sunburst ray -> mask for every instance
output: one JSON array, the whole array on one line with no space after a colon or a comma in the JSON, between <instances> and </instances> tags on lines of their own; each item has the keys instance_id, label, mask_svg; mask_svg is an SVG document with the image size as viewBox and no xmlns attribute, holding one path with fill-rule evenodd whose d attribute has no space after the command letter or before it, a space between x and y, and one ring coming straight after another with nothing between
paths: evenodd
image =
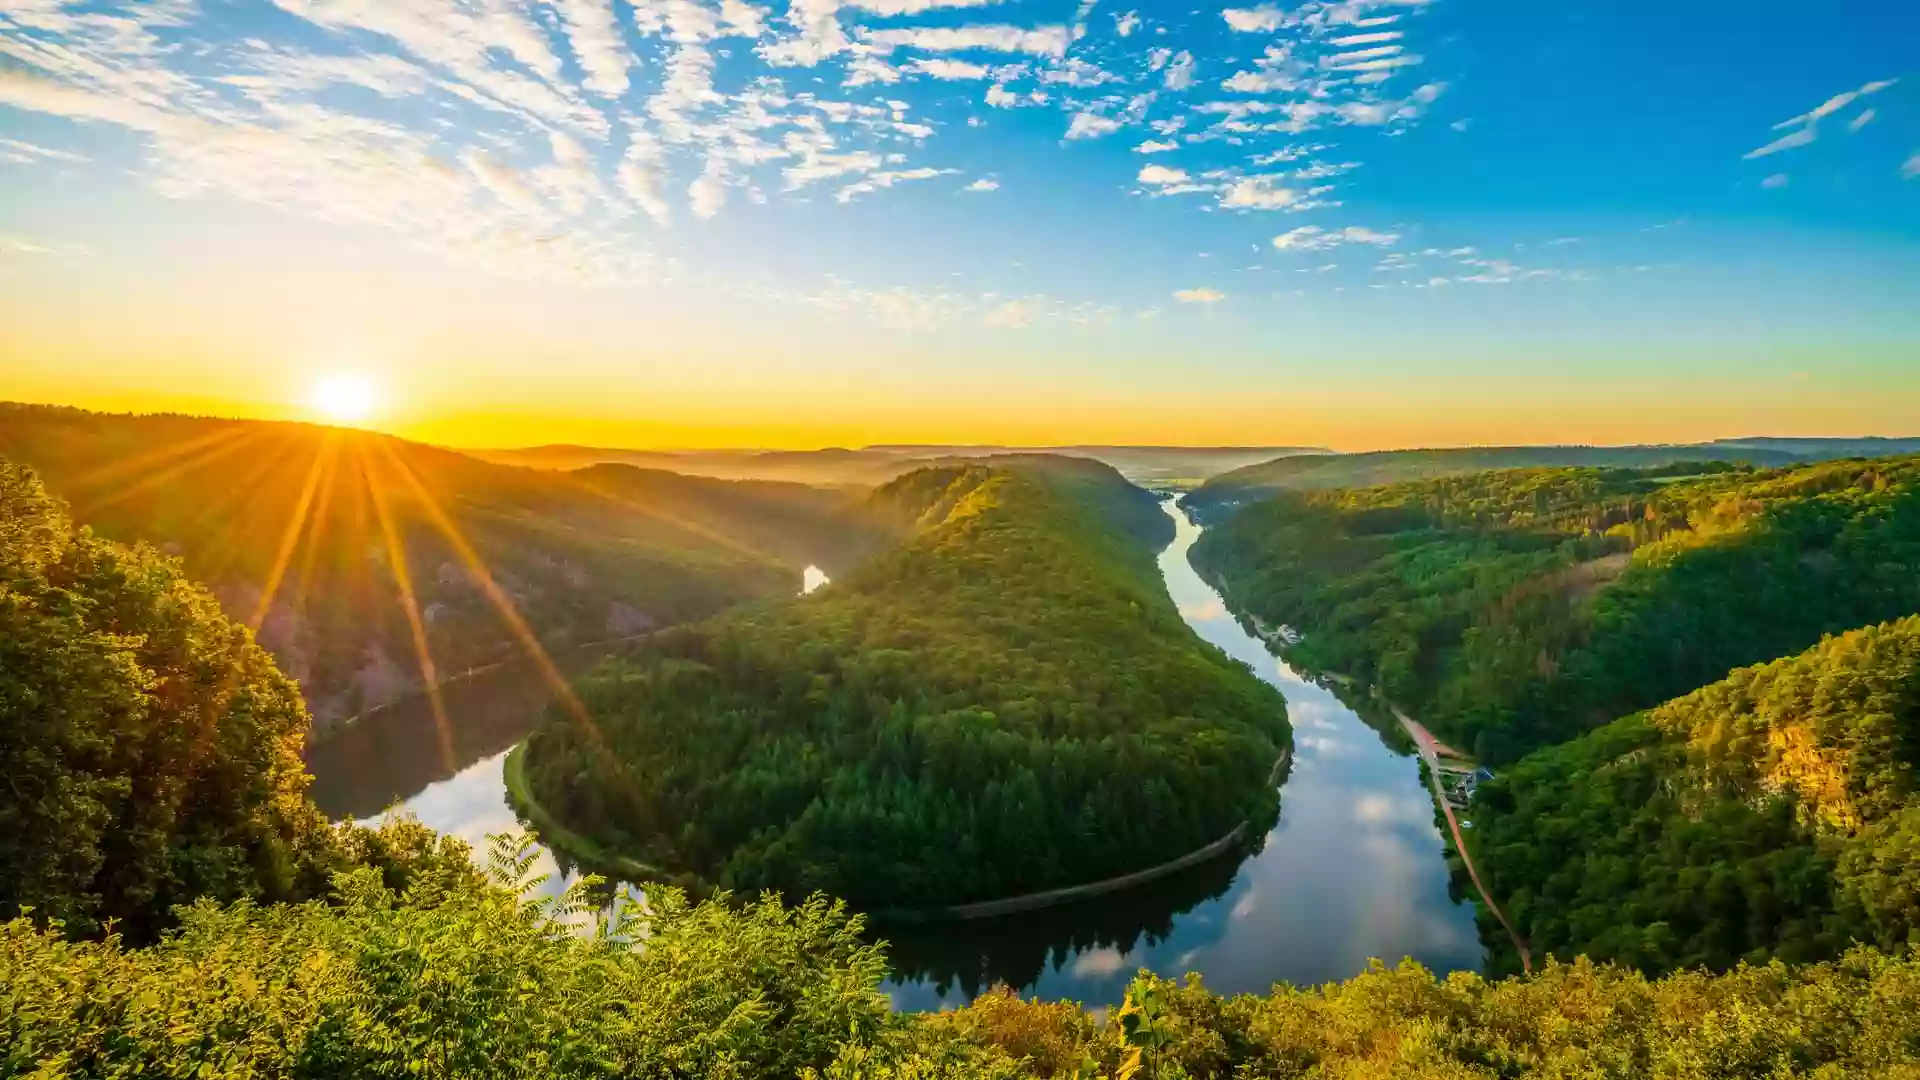
<instances>
[{"instance_id":1,"label":"sunburst ray","mask_svg":"<svg viewBox=\"0 0 1920 1080\"><path fill-rule=\"evenodd\" d=\"M424 622L414 588L403 535L379 478L373 475L366 454L365 441L356 440L354 447L356 462L366 484L386 547L401 606L408 623L419 668L436 730L443 765L449 773L456 767L450 722L445 710L437 672L429 649Z\"/></svg>"}]
</instances>

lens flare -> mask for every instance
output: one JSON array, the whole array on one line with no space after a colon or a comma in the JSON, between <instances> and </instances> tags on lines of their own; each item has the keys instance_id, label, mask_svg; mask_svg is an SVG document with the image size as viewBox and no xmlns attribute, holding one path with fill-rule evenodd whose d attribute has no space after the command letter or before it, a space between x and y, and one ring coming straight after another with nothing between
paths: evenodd
<instances>
[{"instance_id":1,"label":"lens flare","mask_svg":"<svg viewBox=\"0 0 1920 1080\"><path fill-rule=\"evenodd\" d=\"M320 378L312 388L309 401L314 410L331 422L348 425L361 424L373 418L381 408L382 398L378 385L371 379L363 375L352 373L335 373Z\"/></svg>"}]
</instances>

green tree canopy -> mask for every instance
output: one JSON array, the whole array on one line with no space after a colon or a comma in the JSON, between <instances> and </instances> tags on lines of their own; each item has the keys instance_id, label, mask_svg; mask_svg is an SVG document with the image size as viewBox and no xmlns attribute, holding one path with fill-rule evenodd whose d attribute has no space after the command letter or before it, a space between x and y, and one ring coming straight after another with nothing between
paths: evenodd
<instances>
[{"instance_id":1,"label":"green tree canopy","mask_svg":"<svg viewBox=\"0 0 1920 1080\"><path fill-rule=\"evenodd\" d=\"M1890 950L1907 946L1920 929L1920 616L1836 636L1798 656L1736 671L1725 679L1559 747L1535 753L1479 789L1475 844L1484 872L1529 941L1539 948L1619 961L1655 971L1699 964L1724 969L1741 960L1827 958L1862 940Z\"/></svg>"},{"instance_id":2,"label":"green tree canopy","mask_svg":"<svg viewBox=\"0 0 1920 1080\"><path fill-rule=\"evenodd\" d=\"M1719 679L1734 667L1791 655L1834 633L1920 611L1920 458L1905 457L1687 477L1655 472L1590 469L1513 470L1363 489L1287 494L1247 508L1207 533L1195 548L1195 562L1224 585L1234 603L1267 620L1296 626L1306 637L1290 654L1310 668L1344 672L1373 683L1443 736L1494 762L1508 761Z\"/></svg>"}]
</instances>

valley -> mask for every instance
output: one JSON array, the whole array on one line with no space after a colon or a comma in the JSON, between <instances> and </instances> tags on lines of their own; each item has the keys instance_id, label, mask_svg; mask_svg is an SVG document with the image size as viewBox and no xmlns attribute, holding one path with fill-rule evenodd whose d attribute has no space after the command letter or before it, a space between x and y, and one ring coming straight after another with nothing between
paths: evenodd
<instances>
[{"instance_id":1,"label":"valley","mask_svg":"<svg viewBox=\"0 0 1920 1080\"><path fill-rule=\"evenodd\" d=\"M1258 993L1277 981L1314 986L1363 969L1369 957L1412 956L1434 971L1477 970L1482 963L1472 905L1450 888L1442 843L1411 747L1350 709L1333 691L1293 672L1244 627L1186 560L1202 529L1168 504L1177 538L1157 556L1157 573L1188 627L1282 693L1295 734L1294 759L1279 788L1279 819L1243 850L1123 893L1025 915L933 927L881 926L874 935L889 942L889 996L900 1009L924 1010L963 1004L1001 983L1047 1000L1116 1003L1142 967L1172 978L1197 970L1217 991ZM444 704L464 740L453 768L418 766L438 761L432 713L423 701L324 740L308 754L316 801L330 816L374 822L392 810L480 847L487 836L519 825L500 772L507 750L534 728L552 695L536 671L526 665L499 673L489 686L449 687ZM542 850L540 863L558 888L569 878L573 862Z\"/></svg>"},{"instance_id":2,"label":"valley","mask_svg":"<svg viewBox=\"0 0 1920 1080\"><path fill-rule=\"evenodd\" d=\"M509 646L377 705L310 734L300 700L242 626L181 574L209 557L124 549L70 528L30 474L15 469L6 508L28 681L6 685L62 704L21 750L22 776L78 767L69 803L21 807L3 857L29 888L7 902L64 911L83 935L110 919L152 948L56 956L29 918L8 923L15 953L42 964L208 965L190 942L241 933L263 943L248 962L278 962L302 935L435 934L421 919L484 921L483 952L534 920L553 920L542 978L571 979L576 957L639 916L670 963L700 969L699 1007L835 979L890 1055L965 1053L1035 1061L1033 1046L987 1032L1009 1016L1106 1055L1082 1004L1233 1026L1218 1008L1336 1010L1342 993L1460 992L1457 1037L1473 1045L1516 988L1581 985L1657 1017L1678 1003L1822 1016L1839 1041L1779 1053L1887 1061L1914 912L1912 619L1818 640L1851 620L1912 606L1914 458L1755 467L1730 461L1495 471L1378 487L1283 494L1222 519L1086 458L1013 454L913 469L871 490L803 495L730 487L707 519L789 553L761 564L786 576L709 614L600 641L537 633L444 505L498 506L441 473L430 488L396 447L359 444L366 457L401 460L360 480L366 509L395 539L394 489L415 499L416 529L477 564ZM1447 807L1405 706L1498 769ZM339 521L295 504L275 561L289 565ZM1700 671L1810 639L1814 648L1656 702ZM188 637L119 636L192 593L197 614ZM404 613L419 611L405 541L375 593ZM657 480L629 510L655 520L707 483ZM625 465L561 474L561 489L605 500ZM132 579L85 565L145 566L161 601L113 598ZM1635 1027L1604 1036L1654 1057L1687 1041ZM123 680L97 705L90 674L148 664L161 681ZM1870 993L1894 1012L1825 1014L1834 993ZM1659 976L1692 965L1723 973L1633 985L1596 961ZM619 515L568 519L579 536L629 535ZM731 964L787 955L792 985ZM1286 1055L1309 1035L1234 1035ZM74 588L89 590L82 624L57 615ZM118 834L129 821L150 842L139 862ZM1528 1053L1553 1055L1553 1012ZM439 658L444 641L412 636L420 658ZM179 735L220 732L214 755ZM168 908L195 895L240 907ZM1624 718L1579 731L1606 708Z\"/></svg>"}]
</instances>

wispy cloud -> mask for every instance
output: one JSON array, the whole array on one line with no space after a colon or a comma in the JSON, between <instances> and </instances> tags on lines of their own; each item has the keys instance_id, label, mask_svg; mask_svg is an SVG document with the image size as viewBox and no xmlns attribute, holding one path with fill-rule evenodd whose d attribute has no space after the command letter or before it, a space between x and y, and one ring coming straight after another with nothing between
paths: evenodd
<instances>
[{"instance_id":1,"label":"wispy cloud","mask_svg":"<svg viewBox=\"0 0 1920 1080\"><path fill-rule=\"evenodd\" d=\"M9 160L25 163L39 161L53 161L69 163L86 163L91 159L82 154L42 146L21 140L0 137L0 149Z\"/></svg>"},{"instance_id":2,"label":"wispy cloud","mask_svg":"<svg viewBox=\"0 0 1920 1080\"><path fill-rule=\"evenodd\" d=\"M1861 98L1875 94L1896 84L1896 79L1870 81L1857 89L1836 94L1807 112L1793 117L1774 125L1774 130L1788 132L1744 155L1744 159L1751 160L1810 145L1817 140L1819 124L1824 119L1845 109ZM1857 131L1873 118L1870 109L1849 124L1849 131Z\"/></svg>"},{"instance_id":3,"label":"wispy cloud","mask_svg":"<svg viewBox=\"0 0 1920 1080\"><path fill-rule=\"evenodd\" d=\"M1172 295L1176 301L1185 304L1193 304L1210 305L1218 303L1226 299L1226 294L1210 287L1201 287L1175 291Z\"/></svg>"},{"instance_id":4,"label":"wispy cloud","mask_svg":"<svg viewBox=\"0 0 1920 1080\"><path fill-rule=\"evenodd\" d=\"M1259 33L1272 32L1288 25L1286 11L1274 5L1266 5L1255 8L1245 9L1228 8L1221 12L1223 19L1232 30L1245 33Z\"/></svg>"},{"instance_id":5,"label":"wispy cloud","mask_svg":"<svg viewBox=\"0 0 1920 1080\"><path fill-rule=\"evenodd\" d=\"M979 25L960 27L926 27L868 30L862 32L861 40L883 49L908 48L934 52L972 50L1031 54L1041 56L1062 56L1070 41L1068 28L1059 25L1029 28L1001 25Z\"/></svg>"},{"instance_id":6,"label":"wispy cloud","mask_svg":"<svg viewBox=\"0 0 1920 1080\"><path fill-rule=\"evenodd\" d=\"M574 54L586 75L584 84L587 89L603 97L616 98L624 94L629 86L628 71L632 58L622 38L612 0L557 0L556 5Z\"/></svg>"},{"instance_id":7,"label":"wispy cloud","mask_svg":"<svg viewBox=\"0 0 1920 1080\"><path fill-rule=\"evenodd\" d=\"M988 78L992 69L985 65L947 58L918 58L906 64L904 70L944 80L971 80Z\"/></svg>"},{"instance_id":8,"label":"wispy cloud","mask_svg":"<svg viewBox=\"0 0 1920 1080\"><path fill-rule=\"evenodd\" d=\"M1341 229L1328 230L1309 225L1293 229L1272 238L1272 247L1284 251L1323 251L1346 244L1360 244L1386 247L1398 243L1399 233L1379 231L1359 226L1351 226Z\"/></svg>"},{"instance_id":9,"label":"wispy cloud","mask_svg":"<svg viewBox=\"0 0 1920 1080\"><path fill-rule=\"evenodd\" d=\"M1261 211L1278 210L1299 211L1327 205L1319 198L1333 189L1326 185L1303 188L1288 185L1289 178L1285 176L1255 175L1241 178L1227 185L1220 204L1229 209L1257 210Z\"/></svg>"},{"instance_id":10,"label":"wispy cloud","mask_svg":"<svg viewBox=\"0 0 1920 1080\"><path fill-rule=\"evenodd\" d=\"M228 198L316 219L382 228L454 262L492 272L622 287L690 276L685 264L711 219L789 202L942 197L995 190L994 163L967 157L965 183L947 146L957 131L1012 121L1002 110L1040 108L1056 119L1078 167L1107 169L1124 185L1131 160L1079 144L1128 131L1124 145L1143 155L1182 153L1181 164L1137 170L1136 192L1195 196L1191 210L1308 210L1335 205L1334 187L1362 156L1332 146L1400 130L1424 117L1444 84L1392 83L1419 62L1412 0L1329 0L1228 10L1227 29L1272 39L1176 37L1182 27L1134 10L1095 14L1065 2L1050 12L988 0L250 0L208 4L130 0L0 0L0 105L123 135L135 175L166 196ZM0 140L5 161L121 169L123 156L56 149L65 139L37 134ZM881 290L855 309L914 306ZM1082 318L1050 301L1035 318ZM1009 300L968 308L975 321ZM982 213L1000 200L969 200Z\"/></svg>"},{"instance_id":11,"label":"wispy cloud","mask_svg":"<svg viewBox=\"0 0 1920 1080\"><path fill-rule=\"evenodd\" d=\"M1807 126L1780 137L1744 155L1744 159L1750 160L1768 156L1776 153L1809 145L1817 140L1817 130L1812 126Z\"/></svg>"},{"instance_id":12,"label":"wispy cloud","mask_svg":"<svg viewBox=\"0 0 1920 1080\"><path fill-rule=\"evenodd\" d=\"M1098 115L1090 112L1074 114L1064 138L1069 140L1098 138L1115 132L1123 126L1124 121L1118 118Z\"/></svg>"},{"instance_id":13,"label":"wispy cloud","mask_svg":"<svg viewBox=\"0 0 1920 1080\"><path fill-rule=\"evenodd\" d=\"M959 173L957 169L923 167L915 169L873 172L863 179L840 188L835 195L837 201L845 203L860 195L869 193L901 183L923 180Z\"/></svg>"}]
</instances>

